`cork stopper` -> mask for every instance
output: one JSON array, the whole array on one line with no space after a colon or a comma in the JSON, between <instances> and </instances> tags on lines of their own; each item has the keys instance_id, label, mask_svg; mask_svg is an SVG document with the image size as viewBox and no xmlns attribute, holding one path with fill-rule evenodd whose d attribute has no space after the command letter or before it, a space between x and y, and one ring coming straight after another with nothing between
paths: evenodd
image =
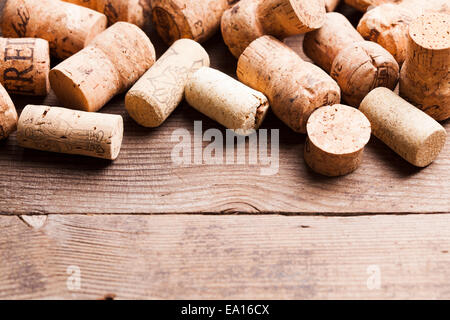
<instances>
[{"instance_id":1,"label":"cork stopper","mask_svg":"<svg viewBox=\"0 0 450 320\"><path fill-rule=\"evenodd\" d=\"M190 39L180 39L175 42L160 58L136 83L127 94L125 98L125 107L132 118L141 125L147 127L156 127L162 124L182 101L184 94L185 86L189 76L203 66L209 66L210 62L208 54L200 44Z\"/></svg>"},{"instance_id":2,"label":"cork stopper","mask_svg":"<svg viewBox=\"0 0 450 320\"><path fill-rule=\"evenodd\" d=\"M158 33L165 42L170 45L175 41L182 38L192 39L198 42L202 42L208 39L219 29L221 18L225 10L237 1L231 0L204 0L200 1L194 0L151 0L152 14L152 19Z\"/></svg>"},{"instance_id":3,"label":"cork stopper","mask_svg":"<svg viewBox=\"0 0 450 320\"><path fill-rule=\"evenodd\" d=\"M107 19L105 15L90 9L69 3L55 0L41 0L37 1L29 0L7 0L3 11L2 30L3 37L20 38L25 37L46 39L49 42L51 54L59 58L64 59L76 53L82 49L98 34L106 29Z\"/></svg>"},{"instance_id":4,"label":"cork stopper","mask_svg":"<svg viewBox=\"0 0 450 320\"><path fill-rule=\"evenodd\" d=\"M270 36L263 36L252 42L242 54L238 60L237 75L240 81L254 89L266 95L273 111L283 122L296 132L305 133L307 120L313 111L321 106L339 103L340 99L340 88L333 79L318 67L301 59L294 51L278 40Z\"/></svg>"},{"instance_id":5,"label":"cork stopper","mask_svg":"<svg viewBox=\"0 0 450 320\"><path fill-rule=\"evenodd\" d=\"M401 71L400 82L400 95L438 121L443 121L450 118L450 93L448 84L450 83L450 22L450 15L443 13L429 13L416 19L410 25L408 46L406 59Z\"/></svg>"},{"instance_id":6,"label":"cork stopper","mask_svg":"<svg viewBox=\"0 0 450 320\"><path fill-rule=\"evenodd\" d=\"M308 121L307 128L308 139L305 146L305 161L315 172L329 176L338 176L350 173L357 169L360 164L362 159L363 149L370 140L371 130L370 122L361 112L354 108L344 105L334 105L319 108L311 115Z\"/></svg>"},{"instance_id":7,"label":"cork stopper","mask_svg":"<svg viewBox=\"0 0 450 320\"><path fill-rule=\"evenodd\" d=\"M391 53L399 64L403 63L406 57L406 51L408 39L407 35L409 28L409 23L413 21L415 16L415 12L409 8L393 4L385 4L368 11L361 19L357 28L358 32L367 40L375 42L379 44Z\"/></svg>"},{"instance_id":8,"label":"cork stopper","mask_svg":"<svg viewBox=\"0 0 450 320\"><path fill-rule=\"evenodd\" d=\"M389 52L379 45L373 42L367 41L361 41L353 44L342 50L334 60L331 69L331 75L338 83L342 90L342 99L352 106L358 107L364 97L373 89L377 87L386 87L393 90L397 86L399 75L399 67L397 62Z\"/></svg>"},{"instance_id":9,"label":"cork stopper","mask_svg":"<svg viewBox=\"0 0 450 320\"><path fill-rule=\"evenodd\" d=\"M89 8L105 14L108 20L108 25L112 25L117 22L122 21L134 24L142 28L149 19L150 7L146 0L62 0L68 2Z\"/></svg>"},{"instance_id":10,"label":"cork stopper","mask_svg":"<svg viewBox=\"0 0 450 320\"><path fill-rule=\"evenodd\" d=\"M259 0L258 11L257 10L258 17L261 22L266 33L280 38L284 38L289 36L308 32L319 28L323 25L325 17L325 4L324 0L318 0L314 1L306 0Z\"/></svg>"},{"instance_id":11,"label":"cork stopper","mask_svg":"<svg viewBox=\"0 0 450 320\"><path fill-rule=\"evenodd\" d=\"M289 36L308 32L319 28L323 25L325 17L325 5L324 0L318 0L314 1L306 0L241 0L223 14L221 25L223 40L237 59L251 42L264 35L271 35L280 39L285 38Z\"/></svg>"},{"instance_id":12,"label":"cork stopper","mask_svg":"<svg viewBox=\"0 0 450 320\"><path fill-rule=\"evenodd\" d=\"M329 73L334 60L341 51L347 47L357 42L360 42L364 40L346 17L340 13L334 12L326 13L326 17L323 26L319 29L306 34L303 44L305 54L313 60L317 64Z\"/></svg>"},{"instance_id":13,"label":"cork stopper","mask_svg":"<svg viewBox=\"0 0 450 320\"><path fill-rule=\"evenodd\" d=\"M9 93L23 95L46 96L50 90L49 77L50 65L49 44L46 40L34 38L0 38L0 61L3 61L0 65L0 82Z\"/></svg>"},{"instance_id":14,"label":"cork stopper","mask_svg":"<svg viewBox=\"0 0 450 320\"><path fill-rule=\"evenodd\" d=\"M92 40L89 46L61 63L51 70L49 75L52 88L62 105L68 108L79 109L85 111L98 111L114 96L125 91L134 84L155 61L155 52L152 44L143 31L133 24L122 22L118 22Z\"/></svg>"},{"instance_id":15,"label":"cork stopper","mask_svg":"<svg viewBox=\"0 0 450 320\"><path fill-rule=\"evenodd\" d=\"M367 117L371 122L374 135L385 143L407 161L416 166L421 167L427 166L434 161L444 147L446 138L446 130L435 120L403 99L387 88L376 88L367 95L361 104L360 109Z\"/></svg>"},{"instance_id":16,"label":"cork stopper","mask_svg":"<svg viewBox=\"0 0 450 320\"><path fill-rule=\"evenodd\" d=\"M417 45L430 50L442 50L450 48L450 16L447 14L437 13L433 13L421 17L412 22L409 27L409 34L411 38Z\"/></svg>"},{"instance_id":17,"label":"cork stopper","mask_svg":"<svg viewBox=\"0 0 450 320\"><path fill-rule=\"evenodd\" d=\"M223 125L227 128L244 135L254 132L262 123L266 115L269 108L269 103L266 97L262 93L252 89L227 75L217 70L206 67L202 67L191 76L186 85L185 93L187 102L193 107L204 114Z\"/></svg>"},{"instance_id":18,"label":"cork stopper","mask_svg":"<svg viewBox=\"0 0 450 320\"><path fill-rule=\"evenodd\" d=\"M376 87L383 86L394 89L398 81L399 75L399 68L398 64L392 55L385 49L378 44L364 40L346 17L339 13L332 12L326 14L326 21L322 28L305 35L303 46L307 56L329 73L338 83L342 90L342 96L345 102L352 106L357 107L366 94Z\"/></svg>"},{"instance_id":19,"label":"cork stopper","mask_svg":"<svg viewBox=\"0 0 450 320\"><path fill-rule=\"evenodd\" d=\"M4 87L0 83L0 140L7 138L10 134L16 130L18 117L14 104Z\"/></svg>"},{"instance_id":20,"label":"cork stopper","mask_svg":"<svg viewBox=\"0 0 450 320\"><path fill-rule=\"evenodd\" d=\"M17 140L20 146L45 151L82 155L111 160L115 160L119 154L123 137L123 121L121 115L115 115L99 113L91 113L55 107L31 105L27 105L23 110L20 116L18 124Z\"/></svg>"}]
</instances>

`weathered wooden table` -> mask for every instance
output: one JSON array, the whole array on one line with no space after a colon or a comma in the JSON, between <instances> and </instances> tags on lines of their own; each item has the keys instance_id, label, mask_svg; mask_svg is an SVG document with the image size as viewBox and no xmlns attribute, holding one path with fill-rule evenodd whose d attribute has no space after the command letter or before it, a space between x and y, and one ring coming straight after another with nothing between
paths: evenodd
<instances>
[{"instance_id":1,"label":"weathered wooden table","mask_svg":"<svg viewBox=\"0 0 450 320\"><path fill-rule=\"evenodd\" d=\"M450 143L432 165L422 170L412 167L374 137L366 149L365 160L358 172L341 178L325 178L310 171L303 162L304 136L294 133L271 114L262 127L266 129L280 129L280 171L274 176L260 176L261 165L194 165L178 167L171 161L172 135L176 129L185 128L193 133L194 121L202 120L204 129L221 127L183 103L162 127L155 129L142 128L133 122L124 110L123 95L112 100L101 112L121 114L125 122L124 144L119 158L116 162L22 149L17 146L15 135L0 144L0 298L118 298L173 299L219 298L226 299L257 298L450 298ZM218 35L205 44L214 67L234 76L236 63ZM27 103L58 105L56 97L52 94L44 99L14 97L19 112ZM159 55L166 49L154 32L149 32ZM287 40L288 44L300 51L301 37ZM448 121L445 126L450 133Z\"/></svg>"}]
</instances>

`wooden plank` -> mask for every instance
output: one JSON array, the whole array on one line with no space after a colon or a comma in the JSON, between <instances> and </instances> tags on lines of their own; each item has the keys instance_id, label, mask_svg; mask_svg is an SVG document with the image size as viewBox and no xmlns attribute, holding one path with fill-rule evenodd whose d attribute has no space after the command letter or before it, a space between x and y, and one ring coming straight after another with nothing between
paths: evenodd
<instances>
[{"instance_id":1,"label":"wooden plank","mask_svg":"<svg viewBox=\"0 0 450 320\"><path fill-rule=\"evenodd\" d=\"M397 213L436 213L450 211L450 148L448 144L436 162L422 170L412 167L375 138L369 144L363 165L356 173L340 178L326 178L309 171L303 160L304 135L295 134L271 113L262 128L269 129L280 129L280 170L275 176L261 176L259 170L267 165L218 165L194 164L183 167L175 166L171 159L171 152L176 143L171 141L172 134L176 129L185 128L193 135L194 121L202 121L203 129L218 128L224 135L225 129L183 103L162 127L155 129L147 129L139 126L125 113L122 94L111 101L101 112L122 114L125 121L125 136L121 156L113 163L97 159L49 153L23 149L17 146L15 135L6 141L0 142L0 169L2 176L0 183L0 214L60 214L105 213L109 214L210 213L257 213L312 214L319 212L326 214ZM237 62L230 54L219 35L205 44L212 60L212 66L234 76ZM59 105L53 93L45 98L13 97L19 112L27 103ZM150 35L159 55L167 48L152 30ZM301 37L285 40L289 45L302 55ZM448 121L445 125L450 132L450 125ZM209 143L204 141L203 148Z\"/></svg>"},{"instance_id":2,"label":"wooden plank","mask_svg":"<svg viewBox=\"0 0 450 320\"><path fill-rule=\"evenodd\" d=\"M340 298L383 299L450 298L450 215L381 216L347 217L224 216L181 215L149 216L119 216L50 215L45 225L39 229L31 228L16 217L4 216L0 218L0 299L34 298L101 298L108 295L123 299L139 298L148 299L246 299L325 299ZM69 291L76 288L67 271L80 270L80 290Z\"/></svg>"}]
</instances>

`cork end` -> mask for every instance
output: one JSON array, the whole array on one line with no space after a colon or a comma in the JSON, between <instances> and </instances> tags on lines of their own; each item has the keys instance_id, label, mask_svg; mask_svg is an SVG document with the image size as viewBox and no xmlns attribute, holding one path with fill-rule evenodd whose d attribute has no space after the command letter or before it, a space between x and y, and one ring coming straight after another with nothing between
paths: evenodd
<instances>
[{"instance_id":1,"label":"cork end","mask_svg":"<svg viewBox=\"0 0 450 320\"><path fill-rule=\"evenodd\" d=\"M446 133L445 129L442 128L442 130L435 131L426 139L418 149L414 157L415 160L413 164L419 167L425 167L431 164L438 156L443 148L445 144L447 134Z\"/></svg>"},{"instance_id":2,"label":"cork end","mask_svg":"<svg viewBox=\"0 0 450 320\"><path fill-rule=\"evenodd\" d=\"M76 109L84 111L96 111L91 108L89 104L88 100L79 85L72 80L70 75L65 73L61 70L55 68L50 71L49 76L51 87L55 93L62 105L68 108Z\"/></svg>"},{"instance_id":3,"label":"cork end","mask_svg":"<svg viewBox=\"0 0 450 320\"><path fill-rule=\"evenodd\" d=\"M324 24L326 16L326 8L324 0L318 0L314 1L308 0L289 0L292 7L297 16L302 23L311 30L314 30L319 28Z\"/></svg>"},{"instance_id":4,"label":"cork end","mask_svg":"<svg viewBox=\"0 0 450 320\"><path fill-rule=\"evenodd\" d=\"M326 106L318 109L313 113L308 122L307 129L308 137L305 146L304 155L305 161L312 170L323 175L332 177L346 175L356 170L359 166L362 160L364 148L370 139L371 131L370 121L357 109L348 106L336 104L338 105Z\"/></svg>"},{"instance_id":5,"label":"cork end","mask_svg":"<svg viewBox=\"0 0 450 320\"><path fill-rule=\"evenodd\" d=\"M450 15L443 13L433 13L431 14L427 14L420 17L410 24L409 29L410 38L421 47L432 50L442 50L450 48Z\"/></svg>"},{"instance_id":6,"label":"cork end","mask_svg":"<svg viewBox=\"0 0 450 320\"><path fill-rule=\"evenodd\" d=\"M118 157L120 152L123 139L124 128L123 119L121 116L118 116L116 125L113 127L115 128L113 132L110 140L111 144L111 159L109 160L116 160Z\"/></svg>"},{"instance_id":7,"label":"cork end","mask_svg":"<svg viewBox=\"0 0 450 320\"><path fill-rule=\"evenodd\" d=\"M328 153L338 155L352 154L363 149L370 139L371 133L371 126L369 121L364 114L357 109L344 105L337 104L335 105L322 107L316 110L311 116L308 122L307 127L308 136L312 143Z\"/></svg>"},{"instance_id":8,"label":"cork end","mask_svg":"<svg viewBox=\"0 0 450 320\"><path fill-rule=\"evenodd\" d=\"M151 128L158 127L166 120L160 112L160 110L154 106L148 101L152 98L139 91L135 91L131 90L127 94L125 98L125 106L127 111L131 118L141 126Z\"/></svg>"},{"instance_id":9,"label":"cork end","mask_svg":"<svg viewBox=\"0 0 450 320\"><path fill-rule=\"evenodd\" d=\"M166 44L171 45L177 40L182 38L186 38L193 39L194 37L190 29L189 23L184 15L182 14L183 10L177 6L171 0L168 0L155 4L152 11L152 20L157 31L160 36Z\"/></svg>"}]
</instances>

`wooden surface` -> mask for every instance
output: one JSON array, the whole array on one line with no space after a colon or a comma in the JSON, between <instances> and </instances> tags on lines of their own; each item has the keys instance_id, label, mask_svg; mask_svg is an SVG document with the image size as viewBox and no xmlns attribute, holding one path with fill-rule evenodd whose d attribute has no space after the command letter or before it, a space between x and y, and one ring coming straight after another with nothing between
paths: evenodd
<instances>
[{"instance_id":1,"label":"wooden surface","mask_svg":"<svg viewBox=\"0 0 450 320\"><path fill-rule=\"evenodd\" d=\"M280 129L280 172L273 176L260 176L261 165L193 165L178 168L171 162L171 136L174 130L184 127L193 133L194 120L203 120L203 129L223 128L183 103L162 127L153 130L140 127L125 113L122 94L114 99L100 112L122 114L125 122L125 136L121 154L116 162L22 149L16 145L15 134L0 144L0 298L101 298L109 294L123 298L450 298L450 181L450 143L432 165L424 169L415 169L375 138L369 143L361 169L347 177L326 178L309 171L303 160L304 136L293 132L270 113L262 128ZM236 63L218 35L205 44L214 67L234 76ZM82 288L75 292L68 290L66 268L72 265L78 266L82 273ZM53 93L44 99L13 97L19 113L27 103L59 105ZM381 270L381 289L369 290L366 283L368 277L367 268L374 265ZM150 36L160 56L166 48L152 30ZM301 54L301 36L285 41ZM443 124L450 133L450 122Z\"/></svg>"},{"instance_id":2,"label":"wooden surface","mask_svg":"<svg viewBox=\"0 0 450 320\"><path fill-rule=\"evenodd\" d=\"M173 215L157 216L121 216L50 215L44 226L37 230L29 227L14 217L0 218L1 250L0 258L8 263L0 263L0 298L80 298L99 299L109 295L120 299L135 298L156 299L200 299L209 298L236 299L255 298L259 299L380 298L396 299L405 298L450 298L450 215L438 215L340 217L226 216ZM67 267L78 267L81 275L81 290L71 291L67 288ZM380 281L380 290L370 285L371 270L377 270Z\"/></svg>"}]
</instances>

